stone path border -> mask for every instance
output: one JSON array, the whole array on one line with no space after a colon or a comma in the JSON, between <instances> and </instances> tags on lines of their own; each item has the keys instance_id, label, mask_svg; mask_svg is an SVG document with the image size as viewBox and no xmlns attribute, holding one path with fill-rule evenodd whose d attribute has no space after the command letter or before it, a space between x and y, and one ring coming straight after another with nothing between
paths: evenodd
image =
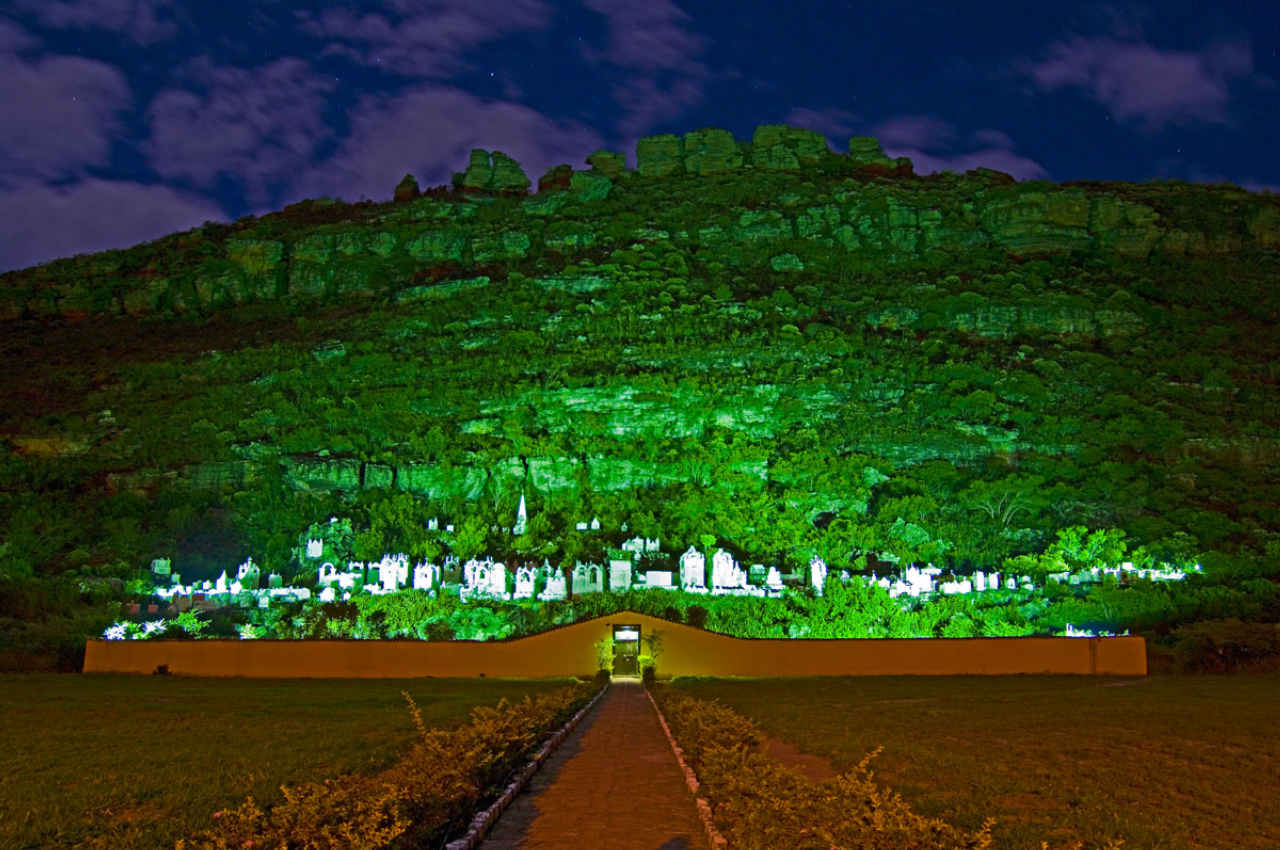
<instances>
[{"instance_id":1,"label":"stone path border","mask_svg":"<svg viewBox=\"0 0 1280 850\"><path fill-rule=\"evenodd\" d=\"M687 785L695 797L699 816L713 848L726 848L728 843L715 825L709 803L705 798L698 796L700 784L694 772L683 759L683 752L672 734L665 717L646 687L645 694L657 714L663 730L671 746L679 766L685 777Z\"/></svg>"},{"instance_id":2,"label":"stone path border","mask_svg":"<svg viewBox=\"0 0 1280 850\"><path fill-rule=\"evenodd\" d=\"M484 838L502 813L507 809L536 773L549 756L559 747L578 724L609 690L610 686L606 685L560 729L548 738L526 766L520 771L495 802L475 816L464 836L446 845L446 850L474 850Z\"/></svg>"}]
</instances>

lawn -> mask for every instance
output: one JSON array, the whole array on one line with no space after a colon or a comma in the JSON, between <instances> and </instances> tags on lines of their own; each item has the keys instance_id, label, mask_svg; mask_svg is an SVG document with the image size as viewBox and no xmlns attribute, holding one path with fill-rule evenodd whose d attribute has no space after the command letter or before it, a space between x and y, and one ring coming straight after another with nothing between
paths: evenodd
<instances>
[{"instance_id":1,"label":"lawn","mask_svg":"<svg viewBox=\"0 0 1280 850\"><path fill-rule=\"evenodd\" d=\"M766 734L828 759L841 772L878 745L885 750L872 764L878 780L896 790L921 814L940 817L959 826L977 828L988 815L996 818L996 847L1037 850L1043 838L1053 847L1075 838L1092 847L1111 839L1123 839L1125 849L1280 848L1280 679L1274 676L1121 678L1065 676L1005 677L866 677L790 679L680 679L675 685L697 698L716 699L756 720Z\"/></svg>"},{"instance_id":2,"label":"lawn","mask_svg":"<svg viewBox=\"0 0 1280 850\"><path fill-rule=\"evenodd\" d=\"M385 767L408 747L416 733L401 690L415 698L427 726L442 727L468 721L470 708L565 686L567 680L259 680L38 674L0 676L0 848L172 848L177 839L213 823L212 813L250 797L268 804L280 798L279 785L318 781L342 772L366 772Z\"/></svg>"}]
</instances>

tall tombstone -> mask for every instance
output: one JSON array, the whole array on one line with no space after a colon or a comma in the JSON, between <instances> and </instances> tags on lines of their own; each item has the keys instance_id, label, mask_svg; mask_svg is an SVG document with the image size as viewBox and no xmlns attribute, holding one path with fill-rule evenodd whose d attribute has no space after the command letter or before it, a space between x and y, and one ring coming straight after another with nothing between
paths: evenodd
<instances>
[{"instance_id":1,"label":"tall tombstone","mask_svg":"<svg viewBox=\"0 0 1280 850\"><path fill-rule=\"evenodd\" d=\"M809 571L810 585L818 596L822 596L824 591L824 587L828 571L827 566L822 558L815 556L810 560Z\"/></svg>"},{"instance_id":2,"label":"tall tombstone","mask_svg":"<svg viewBox=\"0 0 1280 850\"><path fill-rule=\"evenodd\" d=\"M628 559L610 559L609 564L609 591L615 593L621 593L630 590L632 583L632 562Z\"/></svg>"},{"instance_id":3,"label":"tall tombstone","mask_svg":"<svg viewBox=\"0 0 1280 850\"><path fill-rule=\"evenodd\" d=\"M680 557L680 583L683 590L690 592L706 592L706 577L705 556L691 545L687 552Z\"/></svg>"},{"instance_id":4,"label":"tall tombstone","mask_svg":"<svg viewBox=\"0 0 1280 850\"><path fill-rule=\"evenodd\" d=\"M719 548L713 557L712 578L712 590L735 590L745 588L747 584L747 574L735 562L731 554Z\"/></svg>"},{"instance_id":5,"label":"tall tombstone","mask_svg":"<svg viewBox=\"0 0 1280 850\"><path fill-rule=\"evenodd\" d=\"M513 595L513 599L528 599L534 596L536 584L536 570L527 566L521 566L516 570L515 587Z\"/></svg>"},{"instance_id":6,"label":"tall tombstone","mask_svg":"<svg viewBox=\"0 0 1280 850\"><path fill-rule=\"evenodd\" d=\"M603 592L603 571L598 565L577 563L573 569L572 574L572 588L574 596Z\"/></svg>"},{"instance_id":7,"label":"tall tombstone","mask_svg":"<svg viewBox=\"0 0 1280 850\"><path fill-rule=\"evenodd\" d=\"M414 567L413 576L413 588L416 590L422 590L429 591L434 589L439 581L439 567L431 564L423 562Z\"/></svg>"},{"instance_id":8,"label":"tall tombstone","mask_svg":"<svg viewBox=\"0 0 1280 850\"><path fill-rule=\"evenodd\" d=\"M565 599L567 595L567 585L565 576L562 570L552 567L545 561L542 572L545 583L544 589L538 596L539 600L548 601Z\"/></svg>"}]
</instances>

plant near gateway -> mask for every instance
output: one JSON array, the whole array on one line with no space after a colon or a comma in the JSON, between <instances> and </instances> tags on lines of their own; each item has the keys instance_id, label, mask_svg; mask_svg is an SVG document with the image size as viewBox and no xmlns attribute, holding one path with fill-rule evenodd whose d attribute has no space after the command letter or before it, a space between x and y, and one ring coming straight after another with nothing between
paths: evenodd
<instances>
[{"instance_id":1,"label":"plant near gateway","mask_svg":"<svg viewBox=\"0 0 1280 850\"><path fill-rule=\"evenodd\" d=\"M286 800L266 812L250 798L237 808L215 813L216 827L177 845L177 850L230 850L234 848L304 848L308 850L366 850L436 846L465 827L473 815L529 757L541 740L569 719L597 690L594 684L582 683L514 703L473 709L471 722L453 730L428 731L413 700L405 694L418 734L418 742L394 767L374 776L345 775L294 788L282 788Z\"/></svg>"},{"instance_id":2,"label":"plant near gateway","mask_svg":"<svg viewBox=\"0 0 1280 850\"><path fill-rule=\"evenodd\" d=\"M735 850L974 850L991 847L993 819L988 818L980 829L969 832L937 819L917 815L899 795L877 784L869 765L882 749L871 751L851 770L835 778L812 782L797 770L779 765L762 751L763 736L753 721L720 704L686 696L668 686L650 687L687 759L701 781L700 792L709 799L717 826ZM1116 850L1120 845L1112 843L1103 850ZM1079 843L1063 850L1078 850Z\"/></svg>"}]
</instances>

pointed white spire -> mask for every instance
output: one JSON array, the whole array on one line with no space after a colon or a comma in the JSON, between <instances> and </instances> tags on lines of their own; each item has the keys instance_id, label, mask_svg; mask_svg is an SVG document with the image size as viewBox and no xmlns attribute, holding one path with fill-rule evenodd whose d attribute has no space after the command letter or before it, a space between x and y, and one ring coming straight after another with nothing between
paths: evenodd
<instances>
[{"instance_id":1,"label":"pointed white spire","mask_svg":"<svg viewBox=\"0 0 1280 850\"><path fill-rule=\"evenodd\" d=\"M519 536L525 532L527 520L525 496L522 494L518 508L516 522L512 529L512 535Z\"/></svg>"}]
</instances>

